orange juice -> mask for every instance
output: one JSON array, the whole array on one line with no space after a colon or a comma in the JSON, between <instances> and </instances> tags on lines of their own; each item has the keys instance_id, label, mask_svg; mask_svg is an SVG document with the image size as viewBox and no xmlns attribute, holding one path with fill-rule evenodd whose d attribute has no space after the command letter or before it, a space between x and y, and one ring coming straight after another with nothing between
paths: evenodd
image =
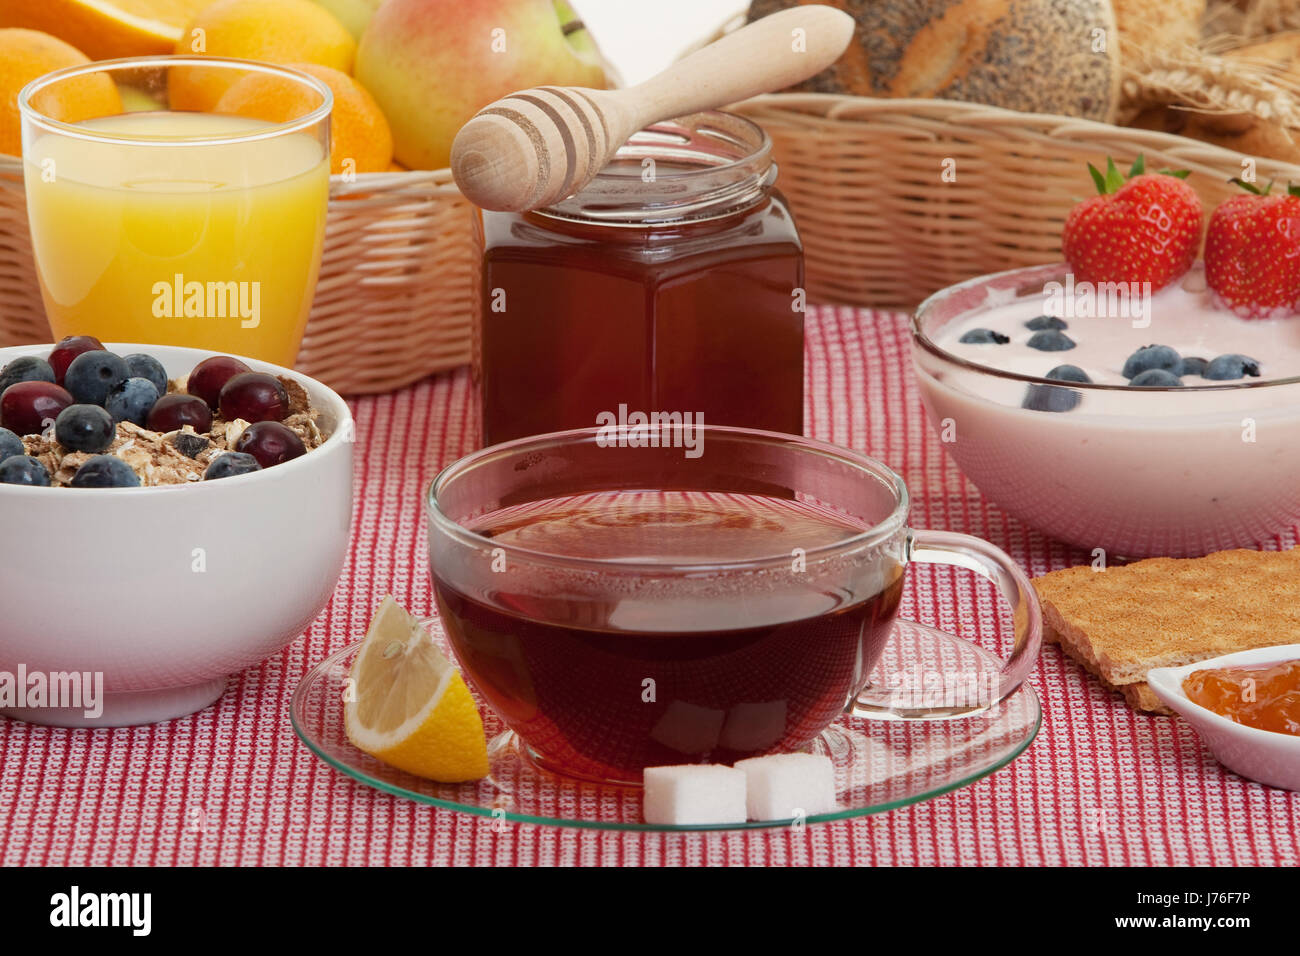
<instances>
[{"instance_id":1,"label":"orange juice","mask_svg":"<svg viewBox=\"0 0 1300 956\"><path fill-rule=\"evenodd\" d=\"M89 135L39 134L25 151L25 179L33 245L46 311L56 340L66 335L91 334L102 340L190 346L293 365L305 326L319 269L329 189L328 150L308 132L230 141L218 139L272 129L272 124L242 117L186 112L145 112L93 119L77 124Z\"/></svg>"}]
</instances>

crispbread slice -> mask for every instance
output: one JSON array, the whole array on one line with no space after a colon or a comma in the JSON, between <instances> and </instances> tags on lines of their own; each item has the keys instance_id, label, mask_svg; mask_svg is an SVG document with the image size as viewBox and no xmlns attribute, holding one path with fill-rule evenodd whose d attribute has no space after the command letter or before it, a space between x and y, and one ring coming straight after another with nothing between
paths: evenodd
<instances>
[{"instance_id":1,"label":"crispbread slice","mask_svg":"<svg viewBox=\"0 0 1300 956\"><path fill-rule=\"evenodd\" d=\"M1164 709L1144 683L1145 672L1154 667L1183 665L1230 652L1300 640L1300 548L1282 552L1230 550L1194 559L1154 558L1098 571L1087 565L1046 574L1032 581L1042 602L1047 630L1074 659L1115 689L1123 690L1130 703L1143 709Z\"/></svg>"},{"instance_id":2,"label":"crispbread slice","mask_svg":"<svg viewBox=\"0 0 1300 956\"><path fill-rule=\"evenodd\" d=\"M1081 647L1074 647L1061 640L1060 636L1048 619L1047 607L1045 604L1043 640L1047 643L1059 643L1070 657L1098 680L1107 691L1123 695L1127 703L1136 710L1164 715L1171 715L1175 713L1161 701L1144 681L1127 684L1121 686L1113 684L1102 676L1094 660L1089 660L1089 651L1085 642Z\"/></svg>"},{"instance_id":3,"label":"crispbread slice","mask_svg":"<svg viewBox=\"0 0 1300 956\"><path fill-rule=\"evenodd\" d=\"M1145 681L1124 685L1120 689L1127 703L1135 710L1173 716L1174 712L1164 704L1147 683Z\"/></svg>"}]
</instances>

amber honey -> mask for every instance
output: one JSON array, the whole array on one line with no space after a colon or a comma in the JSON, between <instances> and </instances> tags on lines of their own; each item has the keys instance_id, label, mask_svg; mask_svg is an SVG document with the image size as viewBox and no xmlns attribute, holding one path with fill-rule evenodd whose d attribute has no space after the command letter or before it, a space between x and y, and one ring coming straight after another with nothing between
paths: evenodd
<instances>
[{"instance_id":1,"label":"amber honey","mask_svg":"<svg viewBox=\"0 0 1300 956\"><path fill-rule=\"evenodd\" d=\"M778 189L767 136L750 122L728 114L704 113L639 132L588 188L552 208L523 214L483 212L480 225L481 286L475 326L474 367L483 445L535 434L603 424L621 415L694 414L705 423L743 426L797 434L803 430L803 251L793 219Z\"/></svg>"}]
</instances>

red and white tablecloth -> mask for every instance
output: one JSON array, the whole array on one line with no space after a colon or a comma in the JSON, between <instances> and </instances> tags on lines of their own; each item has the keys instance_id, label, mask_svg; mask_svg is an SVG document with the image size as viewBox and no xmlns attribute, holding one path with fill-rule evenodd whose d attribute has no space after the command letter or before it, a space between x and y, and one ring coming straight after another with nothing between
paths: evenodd
<instances>
[{"instance_id":1,"label":"red and white tablecloth","mask_svg":"<svg viewBox=\"0 0 1300 956\"><path fill-rule=\"evenodd\" d=\"M307 667L362 635L373 608L389 591L414 611L432 612L421 493L437 470L470 449L468 375L463 369L394 394L354 401L359 437L352 549L332 601L304 637L270 660L235 677L219 703L194 716L149 727L90 731L40 728L0 719L0 864L755 864L1179 864L1300 865L1300 795L1251 784L1221 769L1188 726L1174 719L1136 715L1052 647L1046 648L1031 681L1043 701L1044 727L1029 750L1005 769L953 794L881 815L806 828L710 834L598 832L509 823L424 806L372 790L324 766L296 739L287 715L290 696ZM989 505L955 467L927 426L909 366L906 317L890 313L821 307L808 314L809 433L879 457L904 474L914 497L913 525L979 534L1009 551L1032 574L1085 561L1087 556L1044 538ZM973 635L987 647L1008 651L1007 621L988 584L950 570L913 566L903 614ZM1294 546L1294 533L1269 546Z\"/></svg>"}]
</instances>

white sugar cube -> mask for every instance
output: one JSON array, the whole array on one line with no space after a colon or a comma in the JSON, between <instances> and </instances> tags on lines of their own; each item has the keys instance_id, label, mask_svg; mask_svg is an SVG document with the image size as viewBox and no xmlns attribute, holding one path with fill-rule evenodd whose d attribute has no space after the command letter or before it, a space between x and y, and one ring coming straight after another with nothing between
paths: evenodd
<instances>
[{"instance_id":1,"label":"white sugar cube","mask_svg":"<svg viewBox=\"0 0 1300 956\"><path fill-rule=\"evenodd\" d=\"M752 820L781 820L832 812L836 807L836 790L833 764L829 757L802 753L772 755L742 760L735 764L735 769L744 773L746 780L748 818Z\"/></svg>"},{"instance_id":2,"label":"white sugar cube","mask_svg":"<svg viewBox=\"0 0 1300 956\"><path fill-rule=\"evenodd\" d=\"M645 768L644 773L643 811L646 823L661 825L696 825L742 823L746 821L746 776L742 771L721 765L680 765Z\"/></svg>"}]
</instances>

